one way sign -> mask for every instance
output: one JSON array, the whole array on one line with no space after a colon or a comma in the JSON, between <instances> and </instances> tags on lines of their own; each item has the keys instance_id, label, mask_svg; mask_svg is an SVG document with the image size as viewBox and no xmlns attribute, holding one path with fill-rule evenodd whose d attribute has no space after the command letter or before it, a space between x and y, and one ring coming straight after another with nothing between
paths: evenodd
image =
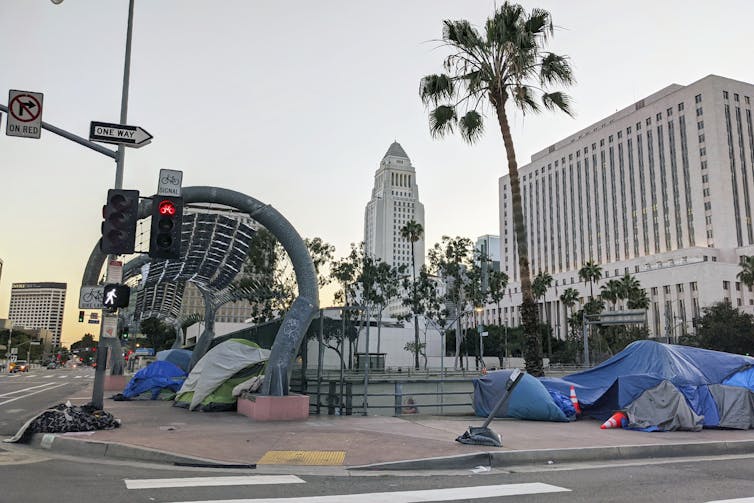
<instances>
[{"instance_id":1,"label":"one way sign","mask_svg":"<svg viewBox=\"0 0 754 503\"><path fill-rule=\"evenodd\" d=\"M89 140L138 148L151 142L152 135L140 127L136 126L124 125L91 121L90 128Z\"/></svg>"}]
</instances>

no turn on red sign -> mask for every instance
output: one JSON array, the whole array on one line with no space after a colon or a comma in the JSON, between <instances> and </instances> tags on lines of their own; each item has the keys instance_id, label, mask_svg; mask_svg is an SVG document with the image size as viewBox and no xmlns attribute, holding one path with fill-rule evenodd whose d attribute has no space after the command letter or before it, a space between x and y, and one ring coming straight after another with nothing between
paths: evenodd
<instances>
[{"instance_id":1,"label":"no turn on red sign","mask_svg":"<svg viewBox=\"0 0 754 503\"><path fill-rule=\"evenodd\" d=\"M8 102L8 116L6 124L6 135L11 136L40 139L41 135L41 131L43 104L43 93L15 90L10 90Z\"/></svg>"}]
</instances>

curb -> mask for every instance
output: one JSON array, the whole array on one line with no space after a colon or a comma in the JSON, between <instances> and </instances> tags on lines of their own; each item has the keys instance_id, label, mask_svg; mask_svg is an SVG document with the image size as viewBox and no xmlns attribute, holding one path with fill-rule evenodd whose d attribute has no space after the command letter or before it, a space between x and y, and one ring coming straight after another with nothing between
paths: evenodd
<instances>
[{"instance_id":1,"label":"curb","mask_svg":"<svg viewBox=\"0 0 754 503\"><path fill-rule=\"evenodd\" d=\"M349 470L379 471L469 469L479 466L487 466L497 468L537 464L553 464L579 462L610 461L621 461L652 458L674 458L729 455L754 454L754 440L711 442L687 444L658 444L605 447L595 447L529 450L498 452L486 452L463 455L391 462L349 467Z\"/></svg>"},{"instance_id":2,"label":"curb","mask_svg":"<svg viewBox=\"0 0 754 503\"><path fill-rule=\"evenodd\" d=\"M230 465L221 461L180 455L163 451L110 442L101 442L68 437L51 433L37 433L32 435L27 445L32 448L43 450L49 450L54 452L73 456L94 458L98 457L115 459L167 464L187 464L193 466L226 467Z\"/></svg>"}]
</instances>

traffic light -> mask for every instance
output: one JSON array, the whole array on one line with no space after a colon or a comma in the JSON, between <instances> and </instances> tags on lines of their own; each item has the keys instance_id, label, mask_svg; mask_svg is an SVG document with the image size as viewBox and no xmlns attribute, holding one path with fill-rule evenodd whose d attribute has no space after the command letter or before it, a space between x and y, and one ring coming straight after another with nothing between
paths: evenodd
<instances>
[{"instance_id":1,"label":"traffic light","mask_svg":"<svg viewBox=\"0 0 754 503\"><path fill-rule=\"evenodd\" d=\"M85 321L84 320L85 313L82 309L82 311L79 311L79 317L78 321L81 322Z\"/></svg>"},{"instance_id":2,"label":"traffic light","mask_svg":"<svg viewBox=\"0 0 754 503\"><path fill-rule=\"evenodd\" d=\"M102 238L100 244L100 250L104 253L115 255L133 253L135 248L136 225L138 218L139 190L109 189L107 197L107 203L103 208Z\"/></svg>"},{"instance_id":3,"label":"traffic light","mask_svg":"<svg viewBox=\"0 0 754 503\"><path fill-rule=\"evenodd\" d=\"M150 258L169 259L179 259L181 252L181 234L183 210L183 201L181 197L159 196L153 198L149 254Z\"/></svg>"},{"instance_id":4,"label":"traffic light","mask_svg":"<svg viewBox=\"0 0 754 503\"><path fill-rule=\"evenodd\" d=\"M115 284L106 284L103 289L103 307L113 310L117 308L126 307L129 305L130 289L127 285Z\"/></svg>"}]
</instances>

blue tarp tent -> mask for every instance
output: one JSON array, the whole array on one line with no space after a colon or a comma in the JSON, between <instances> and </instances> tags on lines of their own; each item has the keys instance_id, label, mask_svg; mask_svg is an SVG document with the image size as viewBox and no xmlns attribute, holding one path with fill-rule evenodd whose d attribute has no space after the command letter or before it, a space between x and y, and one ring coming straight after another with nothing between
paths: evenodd
<instances>
[{"instance_id":1,"label":"blue tarp tent","mask_svg":"<svg viewBox=\"0 0 754 503\"><path fill-rule=\"evenodd\" d=\"M571 417L575 416L575 411L566 397L565 406L566 412L557 404L563 402L550 394L540 381L528 374L524 374L521 380L513 390L506 404L497 412L496 417L504 417L535 420L552 421L569 421L567 411ZM482 377L473 379L474 392L473 407L476 415L486 417L490 414L504 392L506 384L512 372L508 370L502 370L489 373Z\"/></svg>"},{"instance_id":2,"label":"blue tarp tent","mask_svg":"<svg viewBox=\"0 0 754 503\"><path fill-rule=\"evenodd\" d=\"M548 390L568 394L571 384L575 387L577 397L585 415L601 420L607 419L615 410L624 409L649 389L655 388L665 381L672 383L683 395L687 403L696 414L704 417L704 426L718 426L721 413L721 404L717 403L710 392L709 386L721 384L728 378L754 365L754 358L744 356L678 345L669 345L642 339L631 344L618 354L596 367L586 371L569 375L562 378L542 378L541 381Z\"/></svg>"},{"instance_id":3,"label":"blue tarp tent","mask_svg":"<svg viewBox=\"0 0 754 503\"><path fill-rule=\"evenodd\" d=\"M173 393L177 392L181 387L187 376L186 372L170 362L164 361L156 361L138 371L128 383L122 394L124 399L132 399L146 392L151 392L151 399L157 399L161 391L168 390Z\"/></svg>"}]
</instances>

